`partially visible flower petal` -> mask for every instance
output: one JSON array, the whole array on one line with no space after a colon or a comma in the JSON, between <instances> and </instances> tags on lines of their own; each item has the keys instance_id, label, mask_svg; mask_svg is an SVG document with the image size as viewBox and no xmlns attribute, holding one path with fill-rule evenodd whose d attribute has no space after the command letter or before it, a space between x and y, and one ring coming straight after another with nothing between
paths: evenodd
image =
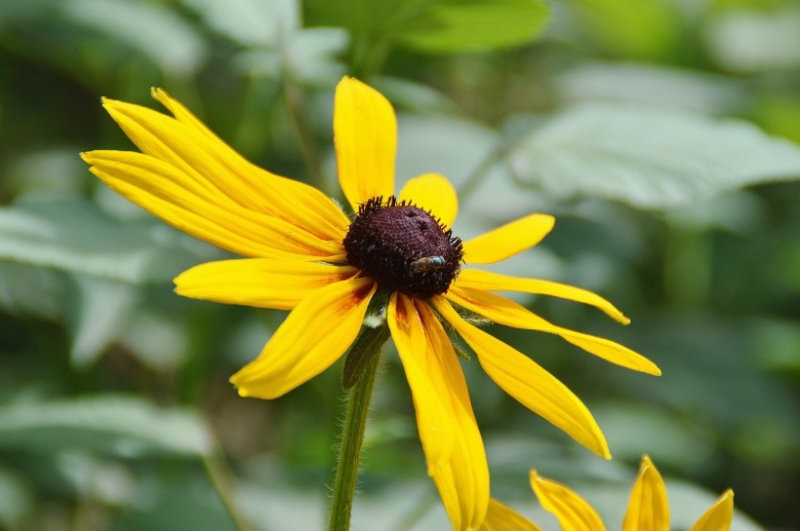
<instances>
[{"instance_id":1,"label":"partially visible flower petal","mask_svg":"<svg viewBox=\"0 0 800 531\"><path fill-rule=\"evenodd\" d=\"M180 274L175 280L176 292L183 296L228 304L234 304L284 310L291 310L311 293L327 285L356 276L358 269L352 266L336 266L314 262L262 259L255 258L216 261L198 265Z\"/></svg>"},{"instance_id":2,"label":"partially visible flower petal","mask_svg":"<svg viewBox=\"0 0 800 531\"><path fill-rule=\"evenodd\" d=\"M141 151L171 165L194 180L212 194L224 195L239 206L284 220L298 228L328 240L341 240L349 224L347 217L335 203L318 190L304 183L277 176L250 163L212 133L195 117L163 91L155 91L154 96L178 116L178 120L145 107L108 99L103 100L104 107Z\"/></svg>"},{"instance_id":3,"label":"partially visible flower petal","mask_svg":"<svg viewBox=\"0 0 800 531\"><path fill-rule=\"evenodd\" d=\"M484 291L461 287L457 282L446 294L447 299L471 311L498 323L512 327L535 330L556 334L571 343L605 360L630 369L655 375L660 375L661 371L653 362L626 347L609 340L563 328L552 324L518 304L502 296Z\"/></svg>"},{"instance_id":4,"label":"partially visible flower petal","mask_svg":"<svg viewBox=\"0 0 800 531\"><path fill-rule=\"evenodd\" d=\"M390 299L388 322L412 390L421 438L428 463L428 471L437 487L454 529L458 531L478 530L484 520L489 500L489 476L484 447L472 410L465 381L454 349L445 331L425 302L395 292Z\"/></svg>"},{"instance_id":5,"label":"partially visible flower petal","mask_svg":"<svg viewBox=\"0 0 800 531\"><path fill-rule=\"evenodd\" d=\"M515 291L540 295L554 296L594 306L619 322L627 324L631 321L607 300L592 292L572 286L545 280L512 277L484 270L463 269L456 281L459 286L486 291Z\"/></svg>"},{"instance_id":6,"label":"partially visible flower petal","mask_svg":"<svg viewBox=\"0 0 800 531\"><path fill-rule=\"evenodd\" d=\"M436 309L455 329L477 354L482 367L493 380L512 397L559 428L594 452L606 458L611 458L606 440L596 422L584 404L560 381L532 360L503 342L466 322L442 296L436 296L430 299Z\"/></svg>"},{"instance_id":7,"label":"partially visible flower petal","mask_svg":"<svg viewBox=\"0 0 800 531\"><path fill-rule=\"evenodd\" d=\"M376 289L374 281L368 278L352 278L320 288L316 293L304 299L288 316L275 333L257 359L247 365L231 377L230 381L237 387L241 396L269 399L279 397L327 369L348 349L358 334L370 300Z\"/></svg>"},{"instance_id":8,"label":"partially visible flower petal","mask_svg":"<svg viewBox=\"0 0 800 531\"><path fill-rule=\"evenodd\" d=\"M82 154L83 159L92 166L91 171L115 191L179 229L203 240L240 255L305 260L341 261L346 255L341 241L320 239L308 232L296 228L286 221L241 207L222 194L217 194L178 168L156 158L141 153L114 151L94 151Z\"/></svg>"},{"instance_id":9,"label":"partially visible flower petal","mask_svg":"<svg viewBox=\"0 0 800 531\"><path fill-rule=\"evenodd\" d=\"M381 196L385 199L394 194L394 171L397 137L397 127L395 114L391 105L383 95L367 85L353 78L345 77L337 86L334 105L334 138L340 186L353 209L357 211L359 205L371 198Z\"/></svg>"},{"instance_id":10,"label":"partially visible flower petal","mask_svg":"<svg viewBox=\"0 0 800 531\"><path fill-rule=\"evenodd\" d=\"M411 202L423 209L432 212L447 228L451 228L456 218L458 210L458 201L456 192L452 185L444 176L434 173L426 173L410 180L405 184L397 199Z\"/></svg>"},{"instance_id":11,"label":"partially visible flower petal","mask_svg":"<svg viewBox=\"0 0 800 531\"><path fill-rule=\"evenodd\" d=\"M574 492L562 484L549 480L540 477L534 469L530 473L530 483L543 508L555 515L564 531L605 531L604 526L599 516L589 504Z\"/></svg>"},{"instance_id":12,"label":"partially visible flower petal","mask_svg":"<svg viewBox=\"0 0 800 531\"><path fill-rule=\"evenodd\" d=\"M622 531L669 531L670 517L666 488L661 476L649 457L645 455L642 459L638 476L632 490L628 507L623 524Z\"/></svg>"},{"instance_id":13,"label":"partially visible flower petal","mask_svg":"<svg viewBox=\"0 0 800 531\"><path fill-rule=\"evenodd\" d=\"M733 500L733 491L728 489L718 498L714 505L708 509L692 527L689 531L729 531L732 522L734 505Z\"/></svg>"},{"instance_id":14,"label":"partially visible flower petal","mask_svg":"<svg viewBox=\"0 0 800 531\"><path fill-rule=\"evenodd\" d=\"M540 528L532 523L515 511L494 499L490 499L489 506L484 523L479 531L541 531Z\"/></svg>"},{"instance_id":15,"label":"partially visible flower petal","mask_svg":"<svg viewBox=\"0 0 800 531\"><path fill-rule=\"evenodd\" d=\"M539 243L550 231L554 227L555 220L553 216L542 214L531 214L464 242L464 261L468 264L490 264L502 261L523 251Z\"/></svg>"}]
</instances>

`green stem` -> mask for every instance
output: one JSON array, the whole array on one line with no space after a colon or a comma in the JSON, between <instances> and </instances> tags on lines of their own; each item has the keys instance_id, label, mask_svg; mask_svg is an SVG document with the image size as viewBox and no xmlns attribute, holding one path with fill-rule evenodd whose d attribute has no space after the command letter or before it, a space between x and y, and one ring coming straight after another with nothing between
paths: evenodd
<instances>
[{"instance_id":1,"label":"green stem","mask_svg":"<svg viewBox=\"0 0 800 531\"><path fill-rule=\"evenodd\" d=\"M320 190L327 191L329 187L322 168L321 158L318 152L310 122L306 114L305 95L301 86L291 78L288 73L284 74L283 90L290 119L309 173L311 184Z\"/></svg>"},{"instance_id":2,"label":"green stem","mask_svg":"<svg viewBox=\"0 0 800 531\"><path fill-rule=\"evenodd\" d=\"M221 455L217 452L202 457L202 462L212 483L238 531L250 531L249 527L241 516L233 499L233 491L230 471Z\"/></svg>"},{"instance_id":3,"label":"green stem","mask_svg":"<svg viewBox=\"0 0 800 531\"><path fill-rule=\"evenodd\" d=\"M503 154L503 150L499 148L494 148L480 163L460 186L458 192L458 197L460 202L464 203L468 197L475 191L489 172L501 158Z\"/></svg>"},{"instance_id":4,"label":"green stem","mask_svg":"<svg viewBox=\"0 0 800 531\"><path fill-rule=\"evenodd\" d=\"M329 531L348 531L350 527L350 520L362 446L370 401L379 363L379 352L383 343L376 341L365 342L367 347L374 350L363 357L368 361L362 374L352 389L348 400L346 416L341 439L341 444L337 463L329 525Z\"/></svg>"}]
</instances>

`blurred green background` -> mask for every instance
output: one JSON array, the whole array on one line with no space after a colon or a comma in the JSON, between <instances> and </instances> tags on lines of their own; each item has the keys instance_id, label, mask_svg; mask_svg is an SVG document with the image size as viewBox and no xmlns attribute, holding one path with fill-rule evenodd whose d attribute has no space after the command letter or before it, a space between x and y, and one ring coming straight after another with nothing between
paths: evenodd
<instances>
[{"instance_id":1,"label":"blurred green background","mask_svg":"<svg viewBox=\"0 0 800 531\"><path fill-rule=\"evenodd\" d=\"M618 530L640 454L649 453L668 481L674 529L686 529L726 486L736 491L734 530L800 530L800 69L800 3L795 0L307 0L0 0L0 528L12 530L232 530L236 514L243 528L268 531L322 529L342 414L340 364L278 401L240 399L226 379L258 353L285 314L183 299L173 294L171 278L192 265L227 255L182 234L116 196L90 175L77 153L94 149L133 149L100 105L100 95L156 107L148 89L159 85L183 102L247 158L277 173L312 182L338 198L331 130L333 88L343 74L356 75L388 95L399 113L398 184L422 172L441 171L458 187L462 207L453 231L465 239L534 210L557 215L557 226L543 244L503 264L502 272L558 280L596 291L616 303L634 322L624 329L593 309L558 300L519 298L532 309L564 326L618 340L656 361L665 373L656 379L611 366L556 338L494 326L490 330L546 367L571 387L595 414L611 445L612 462L596 457L501 392L473 362L463 362L490 461L493 494L553 531L558 526L541 511L526 481L529 468L570 485L597 506L610 528ZM437 495L426 475L408 388L396 354L388 345L374 403L353 528L390 531L449 528Z\"/></svg>"}]
</instances>

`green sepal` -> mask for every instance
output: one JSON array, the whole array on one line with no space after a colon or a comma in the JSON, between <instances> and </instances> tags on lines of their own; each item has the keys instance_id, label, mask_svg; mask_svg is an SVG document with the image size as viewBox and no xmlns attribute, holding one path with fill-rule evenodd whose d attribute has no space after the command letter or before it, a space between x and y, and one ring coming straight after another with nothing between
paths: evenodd
<instances>
[{"instance_id":1,"label":"green sepal","mask_svg":"<svg viewBox=\"0 0 800 531\"><path fill-rule=\"evenodd\" d=\"M390 333L387 323L384 321L381 325L376 328L363 326L359 335L346 354L344 366L342 374L342 384L344 389L349 389L353 387L363 375L373 357L379 354L382 346L388 340Z\"/></svg>"}]
</instances>

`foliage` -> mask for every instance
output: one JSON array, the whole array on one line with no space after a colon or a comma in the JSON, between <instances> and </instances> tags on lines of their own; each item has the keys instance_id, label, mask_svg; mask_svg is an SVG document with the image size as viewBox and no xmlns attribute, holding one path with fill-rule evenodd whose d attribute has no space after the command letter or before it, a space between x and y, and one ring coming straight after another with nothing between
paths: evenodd
<instances>
[{"instance_id":1,"label":"foliage","mask_svg":"<svg viewBox=\"0 0 800 531\"><path fill-rule=\"evenodd\" d=\"M618 304L634 322L621 331L596 312L559 301L524 299L524 304L562 324L619 340L658 362L665 374L656 381L593 361L563 342L494 326L491 331L540 361L586 400L608 437L615 460L602 464L484 381L471 362L463 362L492 467L493 495L536 517L534 497L524 489L529 467L571 485L596 506L613 528L641 453L648 452L668 479L675 526L694 521L715 494L730 486L736 494L735 530L760 529L745 513L772 529L800 527L796 493L800 485L800 150L800 14L792 0L641 1L611 0L346 0L231 0L0 0L0 477L0 528L19 530L235 529L239 516L255 529L314 529L322 526L341 404L340 365L282 399L266 402L238 398L226 378L257 354L284 315L181 299L172 293L171 279L187 267L225 254L179 233L115 196L92 178L77 158L80 151L131 147L98 104L102 95L152 106L149 87L164 86L249 159L277 173L307 180L336 196L330 125L333 87L344 73L359 76L384 92L400 110L398 176L401 181L427 170L442 172L457 184L463 205L454 232L466 238L535 210L557 215L556 230L539 247L513 260L510 268L592 289ZM447 521L426 478L409 396L395 353L386 349L354 524L365 529L439 529Z\"/></svg>"}]
</instances>

